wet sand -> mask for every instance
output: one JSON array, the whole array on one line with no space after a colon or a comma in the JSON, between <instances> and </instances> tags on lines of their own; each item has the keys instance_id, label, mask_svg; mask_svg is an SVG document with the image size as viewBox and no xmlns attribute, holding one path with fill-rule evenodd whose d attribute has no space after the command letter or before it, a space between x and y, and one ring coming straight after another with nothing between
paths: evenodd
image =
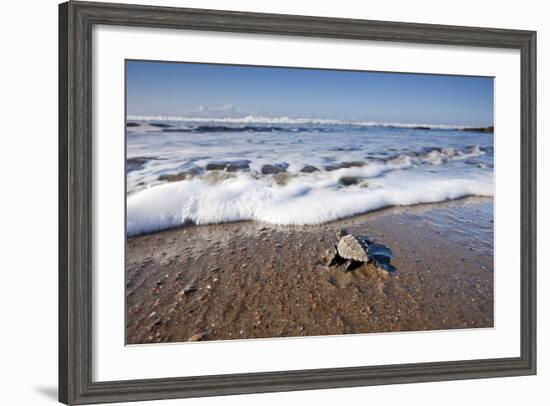
<instances>
[{"instance_id":1,"label":"wet sand","mask_svg":"<svg viewBox=\"0 0 550 406\"><path fill-rule=\"evenodd\" d=\"M318 226L296 227L273 226L250 221L217 225L188 226L173 230L128 238L126 264L127 328L127 344L302 336L493 327L493 199L469 198L446 203L387 209ZM364 234L392 249L397 272L390 275L368 264L348 273L337 267L327 267L323 260L324 251L337 242L336 232L343 228L352 233Z\"/></svg>"}]
</instances>

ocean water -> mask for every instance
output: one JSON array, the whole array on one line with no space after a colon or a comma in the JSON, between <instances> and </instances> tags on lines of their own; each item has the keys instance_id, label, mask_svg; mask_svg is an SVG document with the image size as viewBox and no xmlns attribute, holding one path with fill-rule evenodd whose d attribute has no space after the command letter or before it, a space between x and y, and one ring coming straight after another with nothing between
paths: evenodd
<instances>
[{"instance_id":1,"label":"ocean water","mask_svg":"<svg viewBox=\"0 0 550 406\"><path fill-rule=\"evenodd\" d=\"M290 225L318 224L386 207L438 202L469 196L493 196L493 133L468 130L464 127L365 122L357 123L343 121L250 117L239 119L202 119L166 117L128 117L127 133L127 234L136 235L191 224L208 224L244 220L255 220L268 223Z\"/></svg>"}]
</instances>

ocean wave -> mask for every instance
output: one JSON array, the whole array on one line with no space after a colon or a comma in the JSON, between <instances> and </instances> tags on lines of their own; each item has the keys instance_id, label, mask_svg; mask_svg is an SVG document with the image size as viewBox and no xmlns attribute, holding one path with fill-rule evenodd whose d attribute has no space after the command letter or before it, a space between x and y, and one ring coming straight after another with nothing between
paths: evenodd
<instances>
[{"instance_id":1,"label":"ocean wave","mask_svg":"<svg viewBox=\"0 0 550 406\"><path fill-rule=\"evenodd\" d=\"M411 174L407 176L399 173L384 177L384 181L343 187L338 176L320 178L315 176L298 177L281 186L265 180L259 180L247 173L237 173L214 186L203 179L194 179L163 184L143 190L127 198L127 232L129 236L153 232L189 224L212 224L245 220L252 220L281 225L305 225L318 224L390 206L404 206L425 203L432 203L469 196L493 196L493 173L480 173L467 177L452 176L435 178L426 174ZM350 168L355 171L359 168Z\"/></svg>"},{"instance_id":2,"label":"ocean wave","mask_svg":"<svg viewBox=\"0 0 550 406\"><path fill-rule=\"evenodd\" d=\"M443 148L431 147L425 147L418 151L400 154L389 154L389 156L362 160L348 161L332 161L328 164L316 166L312 165L308 161L309 156L303 156L304 162L300 165L296 162L292 165L293 171L289 169L290 165L286 162L272 163L266 163L262 159L259 164L248 159L218 160L212 160L205 157L193 160L192 164L184 165L179 165L177 169L187 172L192 171L196 176L205 170L225 170L231 172L255 170L264 174L283 172L300 172L304 173L322 171L332 171L347 168L368 166L369 171L375 169L384 171L426 164L439 165L459 160L466 160L484 155L486 150L478 145L472 145L461 149L450 147ZM158 160L158 157L129 157L127 161L127 172L143 169L147 162ZM177 171L172 173L162 173L158 176L171 175L178 175ZM271 167L276 168L275 172ZM477 162L472 161L475 165Z\"/></svg>"},{"instance_id":3,"label":"ocean wave","mask_svg":"<svg viewBox=\"0 0 550 406\"><path fill-rule=\"evenodd\" d=\"M287 131L296 132L322 132L327 131L327 128L321 127L308 128L300 127L295 127L289 128L287 127L259 125L255 126L239 126L235 125L231 126L223 125L200 125L193 127L176 127L162 128L161 132L200 133L211 133L234 132L259 132L263 133L274 132L289 132Z\"/></svg>"},{"instance_id":4,"label":"ocean wave","mask_svg":"<svg viewBox=\"0 0 550 406\"><path fill-rule=\"evenodd\" d=\"M127 115L127 121L156 122L212 123L241 124L307 125L340 125L370 127L393 127L397 128L455 130L477 129L481 127L463 125L437 124L427 123L376 122L378 121L351 120L325 119L313 118L270 117L262 116L230 117L192 117L182 116L152 115Z\"/></svg>"},{"instance_id":5,"label":"ocean wave","mask_svg":"<svg viewBox=\"0 0 550 406\"><path fill-rule=\"evenodd\" d=\"M177 118L169 122L166 117L134 117L137 126L129 128L127 140L127 226L129 235L153 232L186 224L205 224L244 220L255 220L278 224L317 224L389 206L436 202L472 195L491 196L493 192L493 138L481 132L454 133L446 130L388 130L376 127L360 127L369 124L373 126L381 123L353 123L353 127L340 120L326 120L254 117L234 119L209 119ZM419 124L406 124L415 128ZM384 123L387 127L395 123Z\"/></svg>"},{"instance_id":6,"label":"ocean wave","mask_svg":"<svg viewBox=\"0 0 550 406\"><path fill-rule=\"evenodd\" d=\"M443 148L427 147L405 153L351 160L341 160L331 159L324 162L312 156L299 154L287 161L283 160L275 161L261 154L249 159L236 158L226 159L216 159L206 156L199 156L182 161L177 158L173 159L151 156L128 157L126 167L128 176L127 183L127 194L132 195L144 189L157 186L163 183L194 179L201 179L213 184L216 178L230 178L232 174L245 172L258 181L265 181L282 185L297 177L310 177L320 182L326 179L345 185L363 184L367 180L380 177L395 171L413 171L424 170L432 172L449 171L460 173L468 169L487 169L492 168L491 158L485 158L487 148L473 145L462 148L447 147ZM223 172L225 176L219 176L218 172ZM347 157L344 153L341 158Z\"/></svg>"},{"instance_id":7,"label":"ocean wave","mask_svg":"<svg viewBox=\"0 0 550 406\"><path fill-rule=\"evenodd\" d=\"M389 164L404 164L413 165L426 164L439 165L458 160L468 160L466 159L482 156L487 152L478 145L472 145L463 149L459 149L451 147L437 148L425 148L420 152L414 152L406 154L401 154L396 157L389 158L384 161Z\"/></svg>"}]
</instances>

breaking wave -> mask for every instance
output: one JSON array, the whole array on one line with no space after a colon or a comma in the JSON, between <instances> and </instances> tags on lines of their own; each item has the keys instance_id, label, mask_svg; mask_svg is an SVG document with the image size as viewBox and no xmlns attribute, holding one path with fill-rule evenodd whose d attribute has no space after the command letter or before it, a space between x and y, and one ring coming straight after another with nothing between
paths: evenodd
<instances>
[{"instance_id":1,"label":"breaking wave","mask_svg":"<svg viewBox=\"0 0 550 406\"><path fill-rule=\"evenodd\" d=\"M127 232L129 236L182 226L189 223L198 224L209 224L245 220L253 220L282 225L295 225L318 224L386 207L438 202L471 195L493 196L492 173L471 178L453 177L438 179L427 177L412 177L400 178L394 175L390 182L368 184L342 188L337 177L317 178L313 176L298 178L282 186L267 182L258 181L248 174L240 174L213 187L200 179L168 183L146 189L127 198Z\"/></svg>"},{"instance_id":2,"label":"breaking wave","mask_svg":"<svg viewBox=\"0 0 550 406\"><path fill-rule=\"evenodd\" d=\"M449 131L450 126L418 132L415 124L399 127L345 123L341 121L277 118L203 119L197 123L188 118L134 117L135 125L128 126L127 149L127 233L132 236L190 224L209 224L245 220L253 220L282 225L318 224L386 207L432 203L469 196L493 196L493 135L480 131Z\"/></svg>"},{"instance_id":3,"label":"breaking wave","mask_svg":"<svg viewBox=\"0 0 550 406\"><path fill-rule=\"evenodd\" d=\"M148 116L146 115L128 115L127 121L152 122L161 122L206 123L245 124L306 125L338 125L383 127L404 128L431 129L452 129L459 130L473 128L475 126L422 123L379 122L373 121L327 119L311 118L270 117L262 116L228 117L223 118L211 117L163 116L165 115Z\"/></svg>"}]
</instances>

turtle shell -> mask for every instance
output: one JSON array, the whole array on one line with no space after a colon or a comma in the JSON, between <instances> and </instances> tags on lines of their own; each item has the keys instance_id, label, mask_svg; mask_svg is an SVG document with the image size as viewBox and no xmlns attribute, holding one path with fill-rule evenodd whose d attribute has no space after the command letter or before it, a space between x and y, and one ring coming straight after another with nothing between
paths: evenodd
<instances>
[{"instance_id":1,"label":"turtle shell","mask_svg":"<svg viewBox=\"0 0 550 406\"><path fill-rule=\"evenodd\" d=\"M369 261L368 248L368 244L371 242L366 238L360 237L352 235L344 235L339 241L337 247L338 254L343 258L358 261L367 262Z\"/></svg>"}]
</instances>

